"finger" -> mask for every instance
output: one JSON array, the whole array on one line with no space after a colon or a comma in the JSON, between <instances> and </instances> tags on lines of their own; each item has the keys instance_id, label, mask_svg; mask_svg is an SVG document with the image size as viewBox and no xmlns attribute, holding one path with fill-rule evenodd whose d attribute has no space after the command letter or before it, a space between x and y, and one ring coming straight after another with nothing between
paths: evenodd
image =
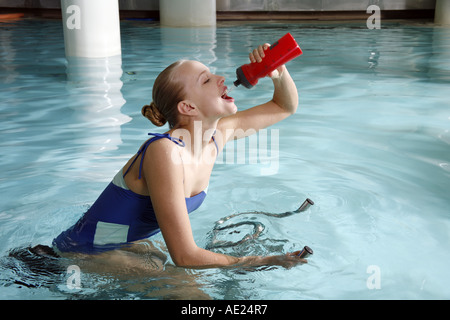
<instances>
[{"instance_id":1,"label":"finger","mask_svg":"<svg viewBox=\"0 0 450 320\"><path fill-rule=\"evenodd\" d=\"M260 45L257 49L260 57L262 58L266 57L265 56L264 50L265 51L264 47Z\"/></svg>"},{"instance_id":2,"label":"finger","mask_svg":"<svg viewBox=\"0 0 450 320\"><path fill-rule=\"evenodd\" d=\"M287 254L288 256L295 257L297 261L299 261L301 263L308 263L308 261L307 260L303 258L299 258L298 255L299 255L301 251L294 251L296 252L288 253Z\"/></svg>"},{"instance_id":3,"label":"finger","mask_svg":"<svg viewBox=\"0 0 450 320\"><path fill-rule=\"evenodd\" d=\"M261 53L260 52L259 47L253 50L253 55L255 59L255 61L259 63L260 62L262 61Z\"/></svg>"},{"instance_id":4,"label":"finger","mask_svg":"<svg viewBox=\"0 0 450 320\"><path fill-rule=\"evenodd\" d=\"M256 61L259 62L261 61L260 52L259 54L258 48L257 48L253 50L253 54L255 58Z\"/></svg>"},{"instance_id":5,"label":"finger","mask_svg":"<svg viewBox=\"0 0 450 320\"><path fill-rule=\"evenodd\" d=\"M255 52L256 50L257 49L253 50L249 55L249 58L252 63L256 62L257 61L255 55L257 52Z\"/></svg>"}]
</instances>

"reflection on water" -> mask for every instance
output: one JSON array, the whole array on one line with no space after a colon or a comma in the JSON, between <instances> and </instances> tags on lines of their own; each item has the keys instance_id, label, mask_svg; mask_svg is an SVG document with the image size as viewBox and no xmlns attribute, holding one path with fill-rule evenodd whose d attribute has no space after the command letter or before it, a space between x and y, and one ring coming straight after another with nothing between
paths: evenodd
<instances>
[{"instance_id":1,"label":"reflection on water","mask_svg":"<svg viewBox=\"0 0 450 320\"><path fill-rule=\"evenodd\" d=\"M160 31L161 43L161 58L165 61L184 59L200 61L206 65L211 65L217 60L216 51L216 27L190 28L179 28L161 27ZM186 47L186 41L196 45L193 47ZM213 67L210 72L215 73L215 69Z\"/></svg>"},{"instance_id":2,"label":"reflection on water","mask_svg":"<svg viewBox=\"0 0 450 320\"><path fill-rule=\"evenodd\" d=\"M84 125L85 129L77 132L75 139L88 148L87 152L101 152L107 150L115 150L122 141L120 135L121 131L120 126L128 122L132 119L121 112L121 108L125 103L121 90L123 84L121 80L122 74L122 59L120 55L106 58L90 58L68 57L67 72L67 88L70 94L68 98L70 107L74 109L76 114L75 121Z\"/></svg>"}]
</instances>

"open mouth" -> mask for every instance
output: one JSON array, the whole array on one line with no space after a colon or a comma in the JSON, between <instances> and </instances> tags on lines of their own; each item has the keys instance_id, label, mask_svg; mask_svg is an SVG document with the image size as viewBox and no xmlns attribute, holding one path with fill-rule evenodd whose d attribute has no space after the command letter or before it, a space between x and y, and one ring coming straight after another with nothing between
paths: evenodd
<instances>
[{"instance_id":1,"label":"open mouth","mask_svg":"<svg viewBox=\"0 0 450 320\"><path fill-rule=\"evenodd\" d=\"M226 87L221 97L222 99L232 102L235 100L232 97L228 96L228 93L229 91Z\"/></svg>"}]
</instances>

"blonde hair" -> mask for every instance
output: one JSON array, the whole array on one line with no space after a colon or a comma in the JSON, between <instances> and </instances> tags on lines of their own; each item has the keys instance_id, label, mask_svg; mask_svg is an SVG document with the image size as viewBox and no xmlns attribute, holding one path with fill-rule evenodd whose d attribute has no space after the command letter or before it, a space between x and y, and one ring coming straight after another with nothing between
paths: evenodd
<instances>
[{"instance_id":1,"label":"blonde hair","mask_svg":"<svg viewBox=\"0 0 450 320\"><path fill-rule=\"evenodd\" d=\"M162 126L167 122L169 123L169 127L172 128L178 123L178 113L177 104L185 98L184 84L174 77L174 70L185 61L184 60L180 60L171 64L158 75L153 86L152 93L152 97L153 101L148 105L143 106L141 111L142 115L149 119L155 126Z\"/></svg>"}]
</instances>

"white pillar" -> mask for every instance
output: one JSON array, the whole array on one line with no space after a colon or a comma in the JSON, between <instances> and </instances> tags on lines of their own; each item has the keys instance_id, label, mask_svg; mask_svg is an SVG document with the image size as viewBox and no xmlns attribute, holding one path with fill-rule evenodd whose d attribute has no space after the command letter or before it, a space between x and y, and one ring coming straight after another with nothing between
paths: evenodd
<instances>
[{"instance_id":1,"label":"white pillar","mask_svg":"<svg viewBox=\"0 0 450 320\"><path fill-rule=\"evenodd\" d=\"M65 47L66 57L101 58L113 56L121 54L120 21L118 0L61 0L61 6L62 12Z\"/></svg>"},{"instance_id":2,"label":"white pillar","mask_svg":"<svg viewBox=\"0 0 450 320\"><path fill-rule=\"evenodd\" d=\"M159 4L160 22L162 26L177 27L191 27L216 26L216 0L160 0Z\"/></svg>"},{"instance_id":3,"label":"white pillar","mask_svg":"<svg viewBox=\"0 0 450 320\"><path fill-rule=\"evenodd\" d=\"M443 25L450 26L450 0L436 0L435 13L435 23L439 25Z\"/></svg>"}]
</instances>

